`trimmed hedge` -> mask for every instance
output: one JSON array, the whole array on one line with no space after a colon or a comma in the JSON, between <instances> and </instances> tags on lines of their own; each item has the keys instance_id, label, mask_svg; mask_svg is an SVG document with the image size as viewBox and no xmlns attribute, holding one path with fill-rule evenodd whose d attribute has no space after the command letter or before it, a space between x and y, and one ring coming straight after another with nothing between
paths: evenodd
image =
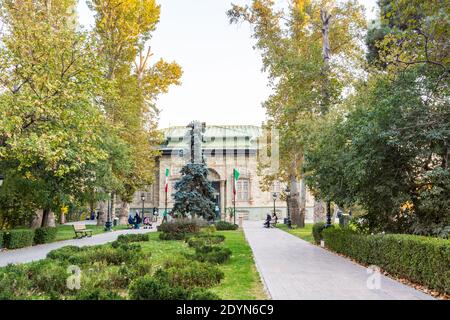
<instances>
[{"instance_id":1,"label":"trimmed hedge","mask_svg":"<svg viewBox=\"0 0 450 320\"><path fill-rule=\"evenodd\" d=\"M43 244L52 242L56 239L57 233L57 228L55 227L43 227L35 230L34 239L34 243L37 244Z\"/></svg>"},{"instance_id":2,"label":"trimmed hedge","mask_svg":"<svg viewBox=\"0 0 450 320\"><path fill-rule=\"evenodd\" d=\"M4 235L4 243L6 248L10 249L14 249L26 247L31 246L33 245L34 237L34 230L28 229L16 229L14 230L8 230Z\"/></svg>"},{"instance_id":3,"label":"trimmed hedge","mask_svg":"<svg viewBox=\"0 0 450 320\"><path fill-rule=\"evenodd\" d=\"M323 238L322 231L325 229L326 225L324 222L318 222L314 224L312 230L312 234L316 244L320 244L320 242Z\"/></svg>"},{"instance_id":4,"label":"trimmed hedge","mask_svg":"<svg viewBox=\"0 0 450 320\"><path fill-rule=\"evenodd\" d=\"M220 231L229 230L236 230L238 229L238 225L234 224L224 221L218 221L215 226L216 226L216 230Z\"/></svg>"},{"instance_id":5,"label":"trimmed hedge","mask_svg":"<svg viewBox=\"0 0 450 320\"><path fill-rule=\"evenodd\" d=\"M376 265L390 273L427 286L448 294L450 293L450 240L420 236L412 235L395 234L377 235L367 235L359 234L347 228L328 228L323 231L323 236L327 247L332 250L343 254L353 258L362 263L372 265Z\"/></svg>"},{"instance_id":6,"label":"trimmed hedge","mask_svg":"<svg viewBox=\"0 0 450 320\"><path fill-rule=\"evenodd\" d=\"M200 229L199 225L196 221L192 220L184 219L179 219L172 222L164 223L157 227L157 230L163 232L158 236L162 240L181 240L185 239L189 235L199 233Z\"/></svg>"}]
</instances>

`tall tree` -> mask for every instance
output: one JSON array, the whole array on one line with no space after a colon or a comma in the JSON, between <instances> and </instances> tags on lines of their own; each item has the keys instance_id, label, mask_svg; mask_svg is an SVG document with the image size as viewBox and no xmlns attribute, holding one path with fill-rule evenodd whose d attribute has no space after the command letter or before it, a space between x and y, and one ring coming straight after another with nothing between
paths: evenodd
<instances>
[{"instance_id":1,"label":"tall tree","mask_svg":"<svg viewBox=\"0 0 450 320\"><path fill-rule=\"evenodd\" d=\"M180 68L175 62L167 63L162 59L150 66L151 51L148 43L159 21L160 7L154 0L93 0L90 6L95 12L96 26L95 30L100 42L99 53L106 66L105 78L112 81L115 93L104 100L109 120L113 125L119 128L121 137L128 143L131 150L130 155L132 165L129 171L121 173L124 182L121 187L112 191L117 192L122 201L119 219L121 223L126 223L129 205L136 190L144 188L153 182L155 169L155 159L158 154L156 147L161 141L161 136L157 129L157 122L158 110L155 104L157 98L161 93L166 93L170 85L178 84L182 73Z\"/></svg>"},{"instance_id":2,"label":"tall tree","mask_svg":"<svg viewBox=\"0 0 450 320\"><path fill-rule=\"evenodd\" d=\"M357 65L363 52L359 42L365 24L362 13L362 8L353 1L344 2L296 0L291 2L287 13L274 9L274 0L254 0L251 6L242 7L235 5L227 12L231 22L248 21L254 28L254 37L256 41L256 47L262 54L264 70L268 72L271 87L275 91L264 104L270 121L267 123L280 131L280 172L265 175L262 188L267 188L275 178L289 182L291 189L291 210L294 223L300 226L304 226L305 210L304 191L298 192L298 180L302 178L302 163L307 140L308 128L315 119L321 116L339 100L344 83L351 84L353 77L352 72L345 68L345 64ZM331 44L323 47L322 42Z\"/></svg>"},{"instance_id":3,"label":"tall tree","mask_svg":"<svg viewBox=\"0 0 450 320\"><path fill-rule=\"evenodd\" d=\"M1 0L1 12L2 28L0 37L0 83L2 87L0 95L0 169L7 177L5 185L0 191L22 194L29 193L25 198L30 202L23 207L28 210L43 209L42 225L53 225L51 212L57 212L70 197L85 187L86 167L97 163L107 157L107 152L101 148L101 138L99 129L103 127L103 119L98 98L107 87L102 78L101 67L96 61L93 41L88 34L77 30L74 0L49 1L39 0L34 1L28 0L19 1ZM5 197L0 197L7 202L1 205L1 210L20 206L21 202L11 205Z\"/></svg>"}]
</instances>

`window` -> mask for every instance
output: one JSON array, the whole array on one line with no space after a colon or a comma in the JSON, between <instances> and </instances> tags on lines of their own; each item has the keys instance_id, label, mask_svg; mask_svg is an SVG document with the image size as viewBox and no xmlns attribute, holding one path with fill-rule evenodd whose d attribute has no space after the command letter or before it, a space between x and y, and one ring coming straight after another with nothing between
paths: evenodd
<instances>
[{"instance_id":1,"label":"window","mask_svg":"<svg viewBox=\"0 0 450 320\"><path fill-rule=\"evenodd\" d=\"M241 179L243 180L238 180L236 186L236 200L239 201L248 201L249 199L249 180L247 179Z\"/></svg>"}]
</instances>

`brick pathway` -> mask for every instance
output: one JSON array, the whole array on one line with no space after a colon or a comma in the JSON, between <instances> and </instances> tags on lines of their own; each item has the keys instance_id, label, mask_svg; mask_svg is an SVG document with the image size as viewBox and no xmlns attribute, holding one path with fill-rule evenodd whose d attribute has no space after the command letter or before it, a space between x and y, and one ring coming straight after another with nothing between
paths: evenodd
<instances>
[{"instance_id":1,"label":"brick pathway","mask_svg":"<svg viewBox=\"0 0 450 320\"><path fill-rule=\"evenodd\" d=\"M332 299L357 299L380 300L413 299L433 299L432 297L380 274L380 289L368 289L374 282L369 281L368 287L368 279L371 275L366 268L326 250L311 244L277 228L269 229L263 228L261 221L244 221L244 230L246 237L253 251L256 264L267 290L273 299L294 299L298 300L311 299L327 300Z\"/></svg>"},{"instance_id":2,"label":"brick pathway","mask_svg":"<svg viewBox=\"0 0 450 320\"><path fill-rule=\"evenodd\" d=\"M11 263L23 263L43 259L44 259L49 251L70 245L81 246L79 247L86 246L104 244L116 240L119 235L133 233L144 233L156 231L155 226L151 229L141 229L137 230L133 229L114 231L100 234L85 238L68 240L34 246L20 249L4 251L0 252L0 267L5 266Z\"/></svg>"}]
</instances>

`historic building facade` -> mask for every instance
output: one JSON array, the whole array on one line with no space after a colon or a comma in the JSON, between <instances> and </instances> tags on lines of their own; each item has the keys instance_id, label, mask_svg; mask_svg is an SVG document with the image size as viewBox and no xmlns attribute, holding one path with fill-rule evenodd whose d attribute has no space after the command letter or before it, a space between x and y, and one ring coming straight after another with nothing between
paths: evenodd
<instances>
[{"instance_id":1,"label":"historic building facade","mask_svg":"<svg viewBox=\"0 0 450 320\"><path fill-rule=\"evenodd\" d=\"M257 164L258 140L262 133L260 127L248 125L230 125L220 126L212 125L206 127L203 137L202 149L205 160L209 170L209 178L216 191L215 200L221 214L229 216L229 208L233 208L233 169L237 169L240 174L236 187L236 210L237 216L242 215L244 219L256 220L265 218L266 214L273 212L273 192L277 193L278 197L275 203L275 207L279 217L286 217L286 202L279 198L285 187L277 182L267 191L261 191L260 186L261 177L257 175ZM149 212L154 208L158 208L160 213L164 211L166 200L166 194L164 189L166 169L169 169L167 201L167 206L170 211L174 203L172 195L175 191L174 185L181 177L180 170L190 159L190 153L188 148L190 141L189 128L178 126L168 128L163 130L165 141L161 148L161 155L158 160L158 170L154 185L150 186L147 191L136 193L131 207L131 211L142 210L142 204L145 208L145 212ZM314 201L312 196L307 192L307 220L312 220ZM146 202L142 203L141 196L144 192Z\"/></svg>"}]
</instances>

